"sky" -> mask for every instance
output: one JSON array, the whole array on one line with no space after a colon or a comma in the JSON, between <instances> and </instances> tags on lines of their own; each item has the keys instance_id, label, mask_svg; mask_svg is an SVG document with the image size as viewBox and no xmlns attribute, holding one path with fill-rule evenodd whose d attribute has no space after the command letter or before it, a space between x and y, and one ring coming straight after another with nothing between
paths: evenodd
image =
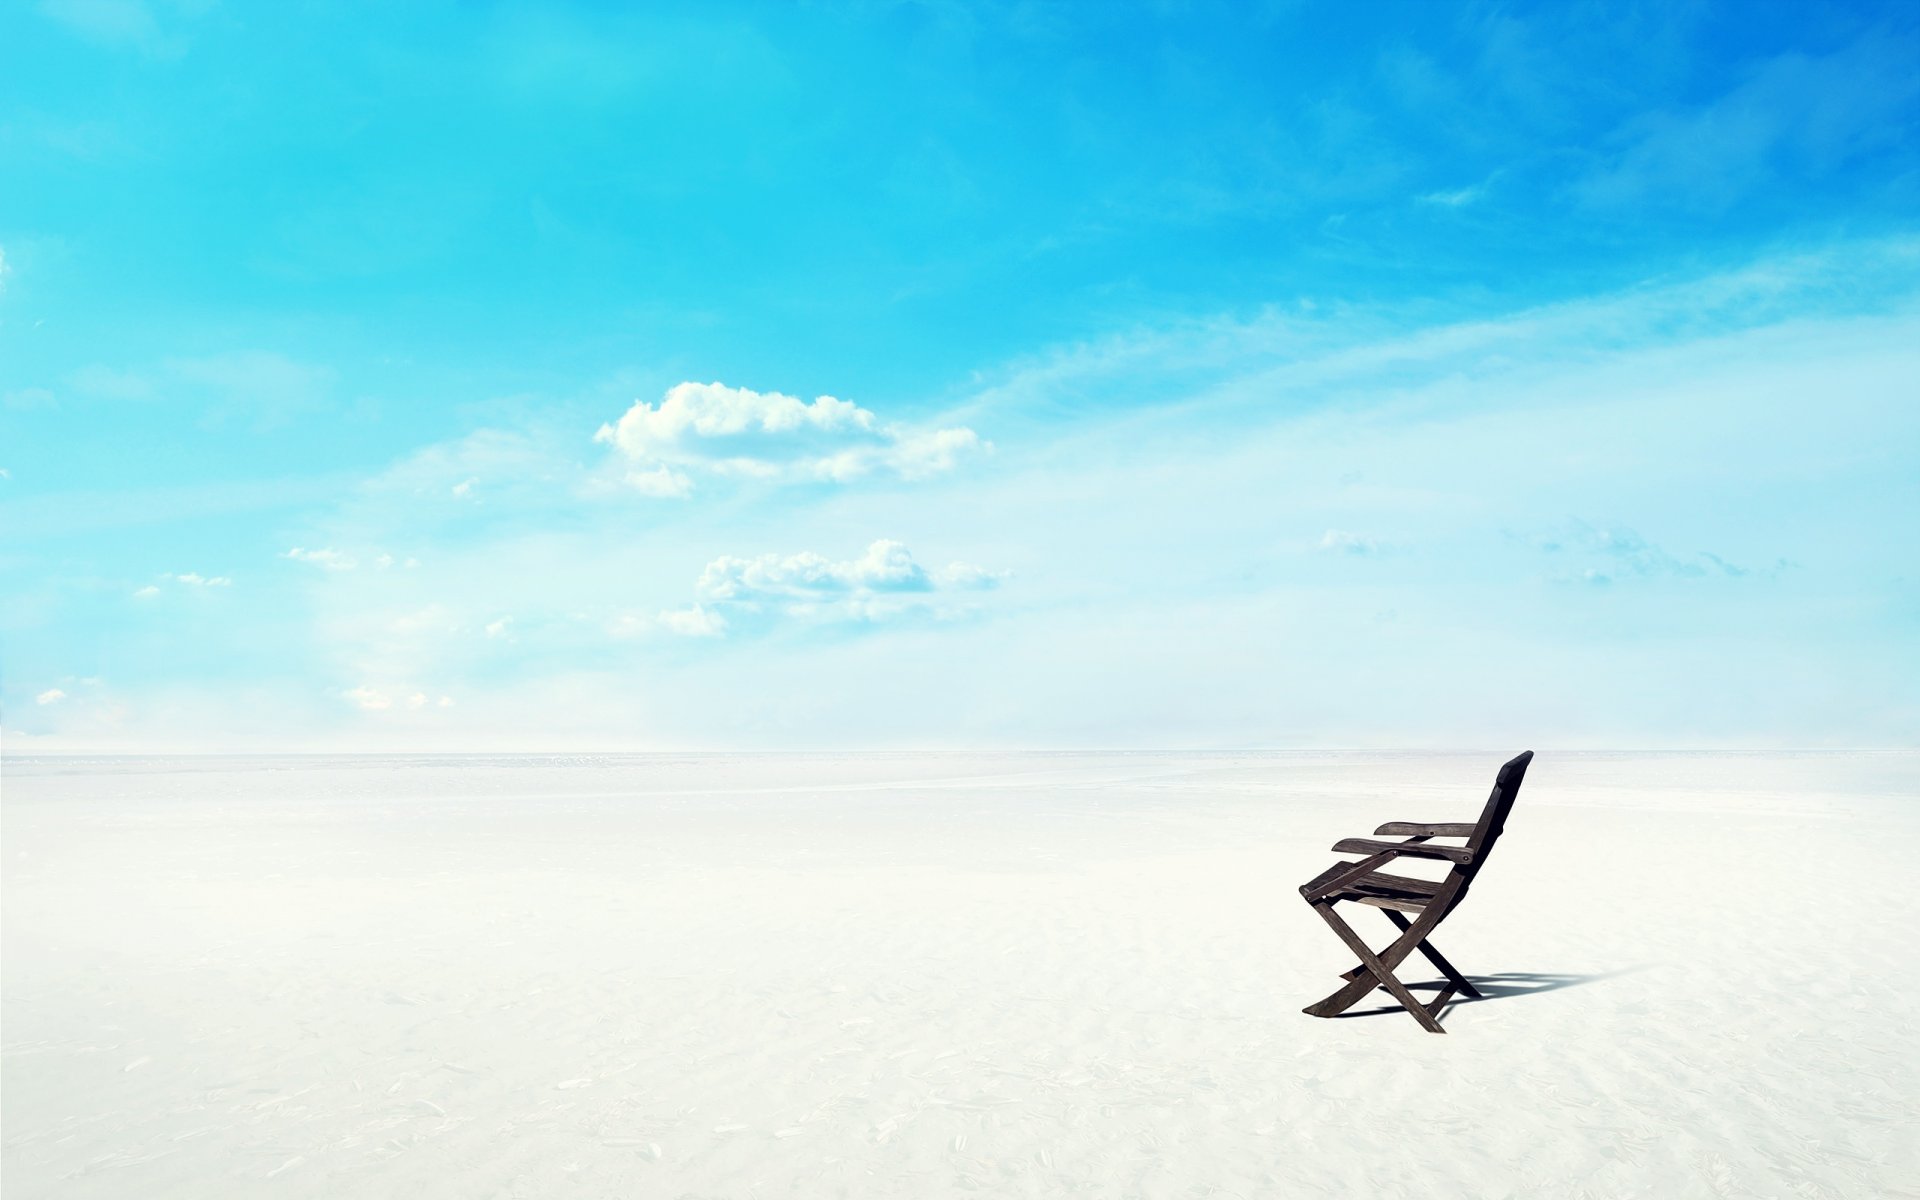
<instances>
[{"instance_id":1,"label":"sky","mask_svg":"<svg viewBox=\"0 0 1920 1200\"><path fill-rule=\"evenodd\" d=\"M0 749L11 752L1431 747L1914 747L1920 729L1920 10L1907 3L1245 3L293 4L195 0L48 0L0 8Z\"/></svg>"}]
</instances>

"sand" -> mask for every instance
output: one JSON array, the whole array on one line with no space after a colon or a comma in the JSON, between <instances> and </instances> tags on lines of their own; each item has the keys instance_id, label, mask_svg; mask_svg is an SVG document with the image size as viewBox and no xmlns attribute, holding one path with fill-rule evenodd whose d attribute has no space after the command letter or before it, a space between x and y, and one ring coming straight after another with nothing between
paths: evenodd
<instances>
[{"instance_id":1,"label":"sand","mask_svg":"<svg viewBox=\"0 0 1920 1200\"><path fill-rule=\"evenodd\" d=\"M1334 858L1326 846L1389 819L1471 820L1509 747L1458 755L1350 753L64 759L9 760L0 771L4 897L4 1184L8 1198L901 1196L1920 1197L1920 984L1907 865L1920 840L1920 754L1541 754L1493 861L1437 941L1491 995L1450 1008L1440 1037L1395 1010L1325 1022L1300 1014L1351 961L1293 890Z\"/></svg>"}]
</instances>

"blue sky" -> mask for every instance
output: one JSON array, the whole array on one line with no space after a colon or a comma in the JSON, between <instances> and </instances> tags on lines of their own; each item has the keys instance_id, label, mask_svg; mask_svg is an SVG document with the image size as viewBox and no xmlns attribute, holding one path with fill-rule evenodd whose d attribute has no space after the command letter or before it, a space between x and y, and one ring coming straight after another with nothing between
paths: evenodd
<instances>
[{"instance_id":1,"label":"blue sky","mask_svg":"<svg viewBox=\"0 0 1920 1200\"><path fill-rule=\"evenodd\" d=\"M1435 745L1912 745L1920 723L1920 413L1920 17L1909 4L244 4L191 0L48 0L0 12L0 718L9 750Z\"/></svg>"}]
</instances>

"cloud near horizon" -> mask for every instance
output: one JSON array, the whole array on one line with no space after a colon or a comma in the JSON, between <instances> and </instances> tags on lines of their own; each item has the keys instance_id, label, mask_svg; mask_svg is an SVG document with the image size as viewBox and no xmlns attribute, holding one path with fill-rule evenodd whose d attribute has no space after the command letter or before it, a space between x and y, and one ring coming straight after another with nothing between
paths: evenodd
<instances>
[{"instance_id":1,"label":"cloud near horizon","mask_svg":"<svg viewBox=\"0 0 1920 1200\"><path fill-rule=\"evenodd\" d=\"M863 592L926 593L947 586L978 588L991 587L998 577L971 564L955 563L944 571L929 573L902 543L884 538L873 542L859 559L836 562L810 551L792 555L765 554L751 559L722 556L707 566L697 588L707 600L744 602L773 597L806 597Z\"/></svg>"},{"instance_id":2,"label":"cloud near horizon","mask_svg":"<svg viewBox=\"0 0 1920 1200\"><path fill-rule=\"evenodd\" d=\"M901 542L880 538L856 559L837 561L810 551L789 555L759 555L750 560L723 554L707 565L695 587L698 601L686 609L662 612L655 618L625 618L617 632L640 632L645 628L659 628L688 637L719 637L740 620L754 616L789 616L834 622L876 622L918 610L949 617L965 610L949 602L953 594L995 588L1007 574L966 562L928 571Z\"/></svg>"},{"instance_id":3,"label":"cloud near horizon","mask_svg":"<svg viewBox=\"0 0 1920 1200\"><path fill-rule=\"evenodd\" d=\"M718 383L683 382L667 390L657 406L640 400L616 421L599 428L593 440L613 447L626 463L625 483L643 494L663 498L685 498L693 493L700 475L792 482L848 482L877 474L917 480L952 470L963 456L992 448L968 427L922 430L882 422L871 410L825 394L809 402L777 392L763 393Z\"/></svg>"}]
</instances>

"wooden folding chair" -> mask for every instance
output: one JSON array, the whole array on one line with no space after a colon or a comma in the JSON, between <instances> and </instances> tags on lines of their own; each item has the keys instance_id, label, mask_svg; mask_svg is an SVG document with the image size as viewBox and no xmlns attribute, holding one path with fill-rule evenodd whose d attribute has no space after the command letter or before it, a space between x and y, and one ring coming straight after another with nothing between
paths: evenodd
<instances>
[{"instance_id":1,"label":"wooden folding chair","mask_svg":"<svg viewBox=\"0 0 1920 1200\"><path fill-rule=\"evenodd\" d=\"M1437 1017L1457 992L1476 999L1481 995L1428 940L1436 927L1459 905L1499 837L1534 753L1528 750L1503 765L1477 824L1390 822L1375 829L1375 836L1405 836L1405 842L1385 842L1362 838L1343 839L1332 847L1335 852L1367 855L1363 860L1338 862L1300 888L1301 894L1360 960L1360 964L1342 975L1343 987L1303 1011L1314 1016L1333 1018L1378 987L1386 989L1427 1031L1444 1033ZM1343 900L1381 909L1401 934L1377 955L1335 912L1335 905ZM1422 1004L1394 974L1395 968L1416 949L1445 977L1446 985L1434 1002ZM1379 869L1400 856L1445 861L1453 865L1444 879L1432 881L1384 873ZM1431 844L1433 838L1466 838L1464 846Z\"/></svg>"}]
</instances>

